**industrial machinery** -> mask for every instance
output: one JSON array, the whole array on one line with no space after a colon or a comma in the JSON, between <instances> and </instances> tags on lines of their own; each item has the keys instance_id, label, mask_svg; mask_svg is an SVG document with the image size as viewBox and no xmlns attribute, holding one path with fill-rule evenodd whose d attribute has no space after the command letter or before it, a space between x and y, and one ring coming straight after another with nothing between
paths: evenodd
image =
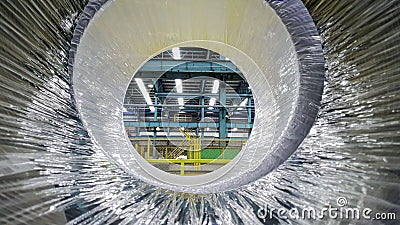
<instances>
[{"instance_id":1,"label":"industrial machinery","mask_svg":"<svg viewBox=\"0 0 400 225\"><path fill-rule=\"evenodd\" d=\"M373 224L396 224L400 215L400 181L399 177L400 83L400 4L397 0L103 0L0 0L0 224ZM236 80L238 72L231 62L237 67L250 88L235 89L240 97L236 103L229 103L231 96L227 94L226 117L247 98L243 108L243 123L238 123L227 120L226 127L232 134L252 130L245 140L228 136L220 126L219 95L212 93L213 82ZM184 73L187 66L207 66L217 68L216 60L231 78L211 77L202 103L200 90L190 94L189 83L201 83L202 77L176 77L178 70ZM170 80L171 91L160 91L160 82L148 82L147 77L155 67L162 68L161 81ZM184 54L192 59L183 65L172 64L165 71L160 61L182 62ZM129 95L140 97L144 102L129 102ZM322 212L326 208L337 211L336 217ZM228 143L243 147L235 154ZM145 99L139 83L152 97ZM319 217L301 214L315 210ZM181 59L173 59L178 50L182 53ZM208 57L209 61L196 60L197 56ZM215 169L204 172L209 164Z\"/></svg>"}]
</instances>

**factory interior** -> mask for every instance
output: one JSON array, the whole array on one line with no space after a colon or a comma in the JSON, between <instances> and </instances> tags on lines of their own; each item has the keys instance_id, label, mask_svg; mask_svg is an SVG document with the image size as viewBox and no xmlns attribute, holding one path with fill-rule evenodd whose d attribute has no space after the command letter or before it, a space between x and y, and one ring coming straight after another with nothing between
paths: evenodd
<instances>
[{"instance_id":1,"label":"factory interior","mask_svg":"<svg viewBox=\"0 0 400 225\"><path fill-rule=\"evenodd\" d=\"M138 71L128 87L124 101L124 112L123 116L126 132L132 144L140 154L144 158L154 166L167 172L182 175L199 175L213 171L228 163L239 153L251 134L255 110L250 87L238 68L227 58L217 53L207 49L186 47L182 48L177 47L161 53L144 64Z\"/></svg>"},{"instance_id":2,"label":"factory interior","mask_svg":"<svg viewBox=\"0 0 400 225\"><path fill-rule=\"evenodd\" d=\"M105 224L209 225L304 224L400 224L400 0L22 0L0 0L0 224L14 225Z\"/></svg>"}]
</instances>

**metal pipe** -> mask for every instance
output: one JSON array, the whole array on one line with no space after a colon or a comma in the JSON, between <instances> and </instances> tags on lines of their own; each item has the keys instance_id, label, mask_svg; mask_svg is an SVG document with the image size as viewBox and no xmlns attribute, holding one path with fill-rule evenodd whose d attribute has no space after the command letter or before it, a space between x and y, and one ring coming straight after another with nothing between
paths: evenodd
<instances>
[{"instance_id":1,"label":"metal pipe","mask_svg":"<svg viewBox=\"0 0 400 225\"><path fill-rule=\"evenodd\" d=\"M194 5L191 1L168 0L168 11L156 0L136 1L115 0L107 2L107 8L101 6L107 0L101 0L100 7L95 0L90 2L86 12L77 27L70 62L77 108L83 121L93 139L98 143L105 154L126 172L148 183L169 189L198 193L222 191L243 185L262 177L274 169L295 151L311 127L319 108L324 78L324 60L320 41L312 19L299 0L283 1L202 0ZM247 143L236 163L225 165L224 170L219 170L197 177L181 177L163 173L156 168L150 167L139 155L131 152L131 144L125 139L121 113L126 89L136 70L151 57L173 47L199 47L209 49L227 57L239 67L250 86L256 101L257 112L254 120L253 139ZM162 97L219 97L211 94L187 94L165 93L157 96ZM226 98L236 98L251 97L251 95L234 95L226 94ZM165 18L191 18L182 23L173 19L165 21ZM210 9L215 9L215 13L208 14L206 21L202 10L206 12ZM132 153L136 160L129 160L125 157ZM101 8L102 13L95 16L96 11ZM251 20L248 13L256 16ZM170 31L179 31L172 36ZM221 21L216 24L209 21ZM251 165L246 158L251 158ZM158 17L153 14L164 15Z\"/></svg>"}]
</instances>

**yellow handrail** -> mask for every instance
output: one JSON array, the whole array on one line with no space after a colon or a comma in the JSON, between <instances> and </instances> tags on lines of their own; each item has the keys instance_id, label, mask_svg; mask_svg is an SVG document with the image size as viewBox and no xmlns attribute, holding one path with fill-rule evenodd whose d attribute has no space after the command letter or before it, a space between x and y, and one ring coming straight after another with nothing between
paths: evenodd
<instances>
[{"instance_id":1,"label":"yellow handrail","mask_svg":"<svg viewBox=\"0 0 400 225\"><path fill-rule=\"evenodd\" d=\"M159 138L147 137L145 138L130 138L131 141L149 141L147 140L156 141L177 141L185 139L183 138L178 138L180 137L174 138ZM206 141L224 142L247 142L247 140L243 140L227 139L209 138L204 138L201 140Z\"/></svg>"},{"instance_id":2,"label":"yellow handrail","mask_svg":"<svg viewBox=\"0 0 400 225\"><path fill-rule=\"evenodd\" d=\"M180 175L184 175L185 174L184 169L185 162L187 164L192 164L195 166L195 170L197 170L199 169L196 169L196 165L200 166L200 164L209 164L207 163L216 164L226 164L230 162L232 160L216 159L217 160L209 159L148 159L150 160L146 160L150 163L179 163L180 165Z\"/></svg>"},{"instance_id":3,"label":"yellow handrail","mask_svg":"<svg viewBox=\"0 0 400 225\"><path fill-rule=\"evenodd\" d=\"M192 121L192 117L191 115L181 114L175 114L174 117L174 122L190 122Z\"/></svg>"}]
</instances>

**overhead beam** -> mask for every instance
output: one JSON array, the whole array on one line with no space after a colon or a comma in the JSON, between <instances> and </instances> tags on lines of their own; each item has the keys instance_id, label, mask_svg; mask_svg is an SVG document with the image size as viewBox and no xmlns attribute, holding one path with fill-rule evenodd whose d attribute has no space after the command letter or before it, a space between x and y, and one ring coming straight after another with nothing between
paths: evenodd
<instances>
[{"instance_id":1,"label":"overhead beam","mask_svg":"<svg viewBox=\"0 0 400 225\"><path fill-rule=\"evenodd\" d=\"M218 98L220 94L204 93L164 93L157 93L156 95L160 97L177 98L181 97L192 98L205 97L212 98L210 97ZM252 97L252 94L226 94L226 97L229 98L239 98Z\"/></svg>"},{"instance_id":2,"label":"overhead beam","mask_svg":"<svg viewBox=\"0 0 400 225\"><path fill-rule=\"evenodd\" d=\"M191 72L185 71L164 71L163 73L159 72L149 71L138 71L140 72L136 73L135 78L150 79L158 79L162 77L162 78L167 79L184 79L182 80L193 78L206 76L207 77L212 77L216 79L224 80L243 80L243 77L241 75L234 72L224 72L224 73L216 71L211 71L207 72L203 71L189 71Z\"/></svg>"},{"instance_id":3,"label":"overhead beam","mask_svg":"<svg viewBox=\"0 0 400 225\"><path fill-rule=\"evenodd\" d=\"M232 62L228 61L217 61L209 62L205 61L171 60L166 60L154 59L149 61L140 68L140 71L156 71L160 72L167 71L184 71L191 72L195 71L204 72L214 71L227 72L231 72L240 73L240 71Z\"/></svg>"},{"instance_id":4,"label":"overhead beam","mask_svg":"<svg viewBox=\"0 0 400 225\"><path fill-rule=\"evenodd\" d=\"M214 105L213 108L253 108L255 107L251 105L239 106L216 105ZM159 108L169 108L167 107L176 108L177 106L178 105L170 104L155 104L151 106L153 106ZM184 107L193 108L207 108L211 106L207 105L201 104L203 105L184 105ZM124 104L124 106L133 107L141 107L146 108L150 105L144 104Z\"/></svg>"},{"instance_id":5,"label":"overhead beam","mask_svg":"<svg viewBox=\"0 0 400 225\"><path fill-rule=\"evenodd\" d=\"M198 128L217 128L219 127L219 123L208 123L198 122L200 123L194 122L164 122L158 121L138 122L131 122L125 121L127 122L124 122L125 127L146 127L151 128L156 127L179 128L177 127ZM226 126L228 128L240 128L245 129L245 128L249 129L253 127L253 124L243 123L227 123Z\"/></svg>"}]
</instances>

